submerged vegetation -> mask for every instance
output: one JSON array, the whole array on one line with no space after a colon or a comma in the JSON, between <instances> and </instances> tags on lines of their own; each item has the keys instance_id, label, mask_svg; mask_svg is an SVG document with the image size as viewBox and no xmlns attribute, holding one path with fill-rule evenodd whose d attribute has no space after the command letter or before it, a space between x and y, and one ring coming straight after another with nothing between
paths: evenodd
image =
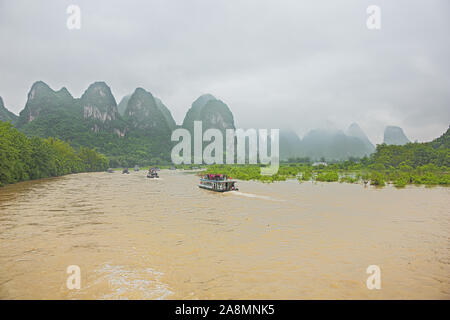
<instances>
[{"instance_id":1,"label":"submerged vegetation","mask_svg":"<svg viewBox=\"0 0 450 320\"><path fill-rule=\"evenodd\" d=\"M277 174L272 176L264 176L260 174L260 165L216 165L208 167L207 172L214 174L220 173L228 175L235 179L244 180L258 180L264 182L268 182L283 181L289 179L297 179L301 182L306 181L334 182L349 183L362 183L377 186L384 186L388 183L398 187L403 187L408 184L425 185L450 185L450 176L448 167L437 167L425 165L411 170L405 171L399 168L390 168L381 170L370 167L357 162L350 164L346 161L345 163L335 164L319 167L314 167L308 164L282 164Z\"/></svg>"},{"instance_id":2,"label":"submerged vegetation","mask_svg":"<svg viewBox=\"0 0 450 320\"><path fill-rule=\"evenodd\" d=\"M267 182L282 181L295 178L301 181L314 181L356 183L362 183L377 186L384 186L389 183L397 187L403 187L408 184L425 185L450 185L450 134L450 129L439 138L429 143L409 143L402 146L381 144L377 146L376 150L371 156L360 159L352 159L342 162L315 165L307 158L301 158L293 159L281 164L277 174L272 176L261 176L260 171L260 165L215 165L208 167L207 173L219 173L226 174L236 179L245 180L256 180Z\"/></svg>"},{"instance_id":3,"label":"submerged vegetation","mask_svg":"<svg viewBox=\"0 0 450 320\"><path fill-rule=\"evenodd\" d=\"M102 171L108 167L108 160L101 154L90 148L82 147L78 150L73 149L69 144L58 139L52 138L43 139L36 137L27 138L24 134L13 127L10 123L0 121L0 186L26 180L58 176L72 173Z\"/></svg>"},{"instance_id":4,"label":"submerged vegetation","mask_svg":"<svg viewBox=\"0 0 450 320\"><path fill-rule=\"evenodd\" d=\"M390 167L390 168L379 169L369 165L365 165L360 162L346 161L347 162L315 167L309 164L298 164L294 163L281 165L277 174L272 176L264 176L260 174L260 165L215 165L208 167L207 172L214 174L225 174L235 179L244 180L258 180L264 182L268 182L283 181L289 179L297 179L301 182L306 181L334 182L349 183L362 183L377 186L384 186L389 183L397 187L403 187L408 184L425 185L450 185L450 176L448 167L439 167L432 165L426 165L410 169Z\"/></svg>"}]
</instances>

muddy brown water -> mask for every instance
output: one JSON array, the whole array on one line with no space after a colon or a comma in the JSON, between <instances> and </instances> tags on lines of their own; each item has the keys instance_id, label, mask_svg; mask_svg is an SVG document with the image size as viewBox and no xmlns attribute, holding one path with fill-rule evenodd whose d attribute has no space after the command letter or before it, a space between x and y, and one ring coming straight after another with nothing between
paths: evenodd
<instances>
[{"instance_id":1,"label":"muddy brown water","mask_svg":"<svg viewBox=\"0 0 450 320\"><path fill-rule=\"evenodd\" d=\"M295 180L270 184L239 181L239 192L217 193L197 188L198 176L181 171L161 170L159 180L148 179L143 171L123 175L119 173L85 173L44 180L25 182L0 188L0 299L320 299L450 299L450 229L449 188L408 187L403 189L388 187L380 189L354 184L324 183L299 183ZM369 290L366 285L368 265L378 265L381 270L381 290ZM66 285L68 265L78 265L81 271L81 289L69 290Z\"/></svg>"}]
</instances>

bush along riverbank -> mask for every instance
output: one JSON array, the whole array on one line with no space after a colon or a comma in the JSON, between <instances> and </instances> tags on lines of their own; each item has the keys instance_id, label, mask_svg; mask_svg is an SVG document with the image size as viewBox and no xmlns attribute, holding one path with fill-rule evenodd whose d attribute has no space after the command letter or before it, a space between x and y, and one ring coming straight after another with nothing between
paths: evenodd
<instances>
[{"instance_id":1,"label":"bush along riverbank","mask_svg":"<svg viewBox=\"0 0 450 320\"><path fill-rule=\"evenodd\" d=\"M306 164L294 164L282 164L279 169L278 173L272 176L264 176L260 175L260 166L256 165L214 165L207 168L206 172L213 174L225 174L234 179L245 180L254 180L266 182L284 181L288 179L296 179L301 182L310 181L330 182L353 183L359 183L383 187L387 184L392 184L397 187L404 187L409 184L422 185L450 185L450 175L447 167L438 167L432 164L413 168L406 166L402 166L398 168L381 168L378 166L364 166L359 163L355 163L345 168L348 163L334 164L316 167Z\"/></svg>"},{"instance_id":2,"label":"bush along riverbank","mask_svg":"<svg viewBox=\"0 0 450 320\"><path fill-rule=\"evenodd\" d=\"M267 182L281 181L294 178L300 181L314 181L368 184L381 187L390 184L400 188L409 184L422 185L450 185L450 127L442 136L430 142L422 143L410 143L401 146L381 144L377 146L376 151L369 157L325 164L324 161L314 164L307 158L301 158L291 159L281 164L277 174L270 176L261 176L260 171L260 165L216 165L208 167L207 173L216 174L225 174L239 180L255 180Z\"/></svg>"},{"instance_id":3,"label":"bush along riverbank","mask_svg":"<svg viewBox=\"0 0 450 320\"><path fill-rule=\"evenodd\" d=\"M108 165L108 161L105 156L92 149L82 147L78 150L73 149L68 143L58 139L50 138L44 139L36 137L29 138L24 134L16 129L8 122L4 122L0 121L0 186L21 181L66 175L67 174L85 172L103 171L107 169Z\"/></svg>"}]
</instances>

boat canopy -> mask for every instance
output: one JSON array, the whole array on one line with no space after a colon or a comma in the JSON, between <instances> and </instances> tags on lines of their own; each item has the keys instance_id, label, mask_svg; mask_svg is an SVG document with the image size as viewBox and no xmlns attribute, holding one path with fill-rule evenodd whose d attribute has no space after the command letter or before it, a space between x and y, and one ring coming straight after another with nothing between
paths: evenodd
<instances>
[{"instance_id":1,"label":"boat canopy","mask_svg":"<svg viewBox=\"0 0 450 320\"><path fill-rule=\"evenodd\" d=\"M206 174L203 178L203 180L223 181L228 181L232 179L229 176L221 174Z\"/></svg>"}]
</instances>

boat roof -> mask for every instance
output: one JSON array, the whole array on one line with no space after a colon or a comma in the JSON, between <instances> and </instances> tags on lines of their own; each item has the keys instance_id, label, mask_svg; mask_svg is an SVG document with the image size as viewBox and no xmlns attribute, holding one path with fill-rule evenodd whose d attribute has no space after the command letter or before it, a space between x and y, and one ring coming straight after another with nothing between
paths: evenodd
<instances>
[{"instance_id":1,"label":"boat roof","mask_svg":"<svg viewBox=\"0 0 450 320\"><path fill-rule=\"evenodd\" d=\"M209 181L218 183L222 183L237 182L236 180L229 180L231 179L222 180L206 179L202 178L199 180L204 181Z\"/></svg>"}]
</instances>

